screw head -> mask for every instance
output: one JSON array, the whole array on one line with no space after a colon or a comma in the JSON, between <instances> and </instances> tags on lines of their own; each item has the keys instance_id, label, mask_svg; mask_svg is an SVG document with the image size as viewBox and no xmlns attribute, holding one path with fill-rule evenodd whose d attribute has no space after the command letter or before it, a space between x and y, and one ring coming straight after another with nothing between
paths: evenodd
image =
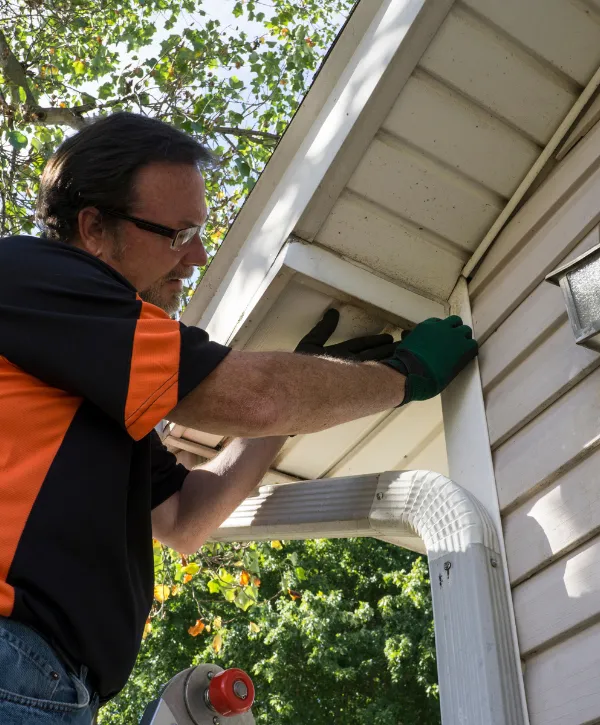
<instances>
[{"instance_id":1,"label":"screw head","mask_svg":"<svg viewBox=\"0 0 600 725\"><path fill-rule=\"evenodd\" d=\"M449 571L451 569L452 565L450 561L448 561L444 563L444 569L445 571Z\"/></svg>"},{"instance_id":2,"label":"screw head","mask_svg":"<svg viewBox=\"0 0 600 725\"><path fill-rule=\"evenodd\" d=\"M498 567L497 566L497 560L493 558L490 561L491 566L494 568Z\"/></svg>"},{"instance_id":3,"label":"screw head","mask_svg":"<svg viewBox=\"0 0 600 725\"><path fill-rule=\"evenodd\" d=\"M383 499L384 495L384 494L380 492L376 494L377 501Z\"/></svg>"},{"instance_id":4,"label":"screw head","mask_svg":"<svg viewBox=\"0 0 600 725\"><path fill-rule=\"evenodd\" d=\"M220 725L220 721L218 717L214 716L216 717L213 717L213 725Z\"/></svg>"},{"instance_id":5,"label":"screw head","mask_svg":"<svg viewBox=\"0 0 600 725\"><path fill-rule=\"evenodd\" d=\"M245 683L241 680L236 680L233 686L233 690L236 696L241 699L246 699L248 696L248 689Z\"/></svg>"},{"instance_id":6,"label":"screw head","mask_svg":"<svg viewBox=\"0 0 600 725\"><path fill-rule=\"evenodd\" d=\"M208 671L206 674L208 680L212 680L213 676L214 678L214 673L212 671Z\"/></svg>"}]
</instances>

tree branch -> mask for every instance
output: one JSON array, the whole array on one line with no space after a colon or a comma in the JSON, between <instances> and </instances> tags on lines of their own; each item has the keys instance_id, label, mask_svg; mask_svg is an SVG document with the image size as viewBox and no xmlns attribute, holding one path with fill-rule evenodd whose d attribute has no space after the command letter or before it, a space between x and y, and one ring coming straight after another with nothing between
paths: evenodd
<instances>
[{"instance_id":1,"label":"tree branch","mask_svg":"<svg viewBox=\"0 0 600 725\"><path fill-rule=\"evenodd\" d=\"M82 113L92 110L96 107L95 104L88 104L71 108L30 106L25 106L24 120L35 124L48 126L53 125L68 126L76 130L81 130L87 124L87 120L81 116Z\"/></svg>"},{"instance_id":2,"label":"tree branch","mask_svg":"<svg viewBox=\"0 0 600 725\"><path fill-rule=\"evenodd\" d=\"M12 191L13 187L16 168L16 164L18 156L18 150L14 147L11 152L10 165L10 170L8 183L2 185L3 187L1 198L2 198L2 212L0 228L0 235L5 236L8 230L7 227L7 211L6 207L7 201L7 195L6 190Z\"/></svg>"},{"instance_id":3,"label":"tree branch","mask_svg":"<svg viewBox=\"0 0 600 725\"><path fill-rule=\"evenodd\" d=\"M7 82L11 86L13 109L4 100L2 108L5 114L20 105L23 112L24 121L42 125L53 125L68 126L76 130L82 129L87 123L82 114L98 108L95 102L67 108L40 106L35 95L32 91L25 71L11 49L4 34L0 29L0 66ZM24 103L20 103L19 88L23 88L26 97Z\"/></svg>"},{"instance_id":4,"label":"tree branch","mask_svg":"<svg viewBox=\"0 0 600 725\"><path fill-rule=\"evenodd\" d=\"M251 129L244 129L228 127L218 127L218 126L211 129L213 132L225 135L232 135L242 137L255 137L259 139L274 141L279 141L280 137L279 135L267 132L259 131Z\"/></svg>"},{"instance_id":5,"label":"tree branch","mask_svg":"<svg viewBox=\"0 0 600 725\"><path fill-rule=\"evenodd\" d=\"M37 101L30 87L24 70L20 63L12 51L3 32L0 29L0 66L6 79L11 86L11 90L16 91L16 97L13 97L13 103L18 104L20 100L19 93L19 88L23 88L26 95L26 104L33 106L37 105Z\"/></svg>"},{"instance_id":6,"label":"tree branch","mask_svg":"<svg viewBox=\"0 0 600 725\"><path fill-rule=\"evenodd\" d=\"M66 125L76 130L80 130L86 126L90 119L83 118L83 114L93 110L101 110L112 107L121 103L134 99L135 95L131 94L130 95L99 105L94 101L76 106L63 108L59 107L42 107L38 106L32 107L25 106L25 120L31 122L41 125Z\"/></svg>"}]
</instances>

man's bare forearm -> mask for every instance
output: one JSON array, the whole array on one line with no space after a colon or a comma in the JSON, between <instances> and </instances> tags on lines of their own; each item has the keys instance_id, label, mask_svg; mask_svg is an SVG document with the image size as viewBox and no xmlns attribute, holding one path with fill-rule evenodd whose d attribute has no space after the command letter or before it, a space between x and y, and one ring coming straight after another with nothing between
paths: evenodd
<instances>
[{"instance_id":1,"label":"man's bare forearm","mask_svg":"<svg viewBox=\"0 0 600 725\"><path fill-rule=\"evenodd\" d=\"M315 432L394 407L403 401L405 379L403 375L379 363L359 363L288 353L248 353L232 351L214 371L171 412L169 419L186 426L220 434L245 437L271 436Z\"/></svg>"},{"instance_id":2,"label":"man's bare forearm","mask_svg":"<svg viewBox=\"0 0 600 725\"><path fill-rule=\"evenodd\" d=\"M258 485L286 440L284 436L274 437L250 439L236 439L212 460L189 473L180 492L163 504L163 511L158 507L153 514L154 536L182 553L195 552Z\"/></svg>"}]
</instances>

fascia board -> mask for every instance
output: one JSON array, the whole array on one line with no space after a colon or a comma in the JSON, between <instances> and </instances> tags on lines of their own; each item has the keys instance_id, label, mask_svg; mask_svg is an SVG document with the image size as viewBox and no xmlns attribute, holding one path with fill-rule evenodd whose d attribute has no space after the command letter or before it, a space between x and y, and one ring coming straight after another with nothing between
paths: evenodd
<instances>
[{"instance_id":1,"label":"fascia board","mask_svg":"<svg viewBox=\"0 0 600 725\"><path fill-rule=\"evenodd\" d=\"M370 309L390 322L405 328L410 327L428 317L444 317L447 309L443 303L432 300L382 278L372 272L321 247L292 239L283 248L256 291L254 296L231 329L224 343L240 348L256 329L288 283L299 276L305 284L329 292L336 300L352 302L365 309Z\"/></svg>"}]
</instances>

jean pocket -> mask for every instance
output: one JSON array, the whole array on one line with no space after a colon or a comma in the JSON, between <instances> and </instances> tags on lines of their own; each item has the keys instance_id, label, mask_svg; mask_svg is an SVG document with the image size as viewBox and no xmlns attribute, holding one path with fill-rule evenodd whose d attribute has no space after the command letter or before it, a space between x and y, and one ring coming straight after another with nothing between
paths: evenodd
<instances>
[{"instance_id":1,"label":"jean pocket","mask_svg":"<svg viewBox=\"0 0 600 725\"><path fill-rule=\"evenodd\" d=\"M89 693L79 679L69 674L64 667L44 655L49 646L39 637L40 648L33 646L30 642L26 642L14 633L0 628L0 700L47 710L71 711L85 708L89 703Z\"/></svg>"}]
</instances>

